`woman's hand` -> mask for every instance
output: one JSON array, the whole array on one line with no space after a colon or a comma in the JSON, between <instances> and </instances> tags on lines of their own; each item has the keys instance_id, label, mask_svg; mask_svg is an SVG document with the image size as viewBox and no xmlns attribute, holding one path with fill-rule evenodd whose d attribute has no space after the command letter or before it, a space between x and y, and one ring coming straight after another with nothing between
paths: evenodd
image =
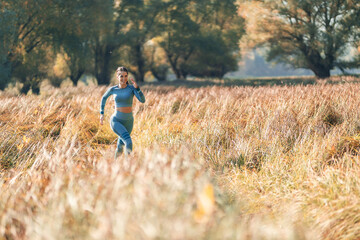
<instances>
[{"instance_id":1,"label":"woman's hand","mask_svg":"<svg viewBox=\"0 0 360 240\"><path fill-rule=\"evenodd\" d=\"M100 124L103 125L104 115L102 113L100 116Z\"/></svg>"},{"instance_id":2,"label":"woman's hand","mask_svg":"<svg viewBox=\"0 0 360 240\"><path fill-rule=\"evenodd\" d=\"M132 84L135 88L138 88L138 84L136 82L133 78L130 78L130 80Z\"/></svg>"}]
</instances>

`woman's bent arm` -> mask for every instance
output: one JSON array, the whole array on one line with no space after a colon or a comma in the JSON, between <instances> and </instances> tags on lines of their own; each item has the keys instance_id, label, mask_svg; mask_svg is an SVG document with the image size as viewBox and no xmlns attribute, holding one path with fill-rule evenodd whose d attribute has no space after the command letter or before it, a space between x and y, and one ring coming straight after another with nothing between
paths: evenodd
<instances>
[{"instance_id":1,"label":"woman's bent arm","mask_svg":"<svg viewBox=\"0 0 360 240\"><path fill-rule=\"evenodd\" d=\"M139 87L137 88L133 87L133 91L136 97L141 103L145 103L145 97L143 93L142 92Z\"/></svg>"}]
</instances>

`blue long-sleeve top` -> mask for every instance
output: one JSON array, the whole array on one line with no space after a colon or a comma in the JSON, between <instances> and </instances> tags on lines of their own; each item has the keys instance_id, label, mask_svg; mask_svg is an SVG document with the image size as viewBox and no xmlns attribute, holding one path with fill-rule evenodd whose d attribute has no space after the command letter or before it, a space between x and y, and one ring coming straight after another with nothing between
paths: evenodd
<instances>
[{"instance_id":1,"label":"blue long-sleeve top","mask_svg":"<svg viewBox=\"0 0 360 240\"><path fill-rule=\"evenodd\" d=\"M104 114L104 110L105 106L107 100L110 95L114 95L114 99L116 108L119 107L132 107L133 101L133 96L135 95L138 100L143 103L145 102L145 97L140 88L136 88L132 85L128 85L124 88L119 88L118 84L117 86L110 87L105 93L102 97L101 101L100 110L100 114Z\"/></svg>"}]
</instances>

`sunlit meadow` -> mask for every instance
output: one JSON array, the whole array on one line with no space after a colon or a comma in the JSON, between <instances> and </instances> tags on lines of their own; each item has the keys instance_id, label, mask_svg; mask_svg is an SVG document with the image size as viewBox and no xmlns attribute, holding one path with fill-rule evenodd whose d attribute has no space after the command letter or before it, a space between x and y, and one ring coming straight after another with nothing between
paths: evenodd
<instances>
[{"instance_id":1,"label":"sunlit meadow","mask_svg":"<svg viewBox=\"0 0 360 240\"><path fill-rule=\"evenodd\" d=\"M196 88L147 85L142 86L146 99L145 105L137 102L134 107L133 154L113 160L116 138L108 124L99 125L99 102L106 87L85 86L76 88L49 89L39 95L17 96L8 92L0 92L0 239L360 239L360 84L342 82L338 84L319 83L312 85L247 87L239 86L205 86ZM107 123L113 110L113 100L109 98L105 113Z\"/></svg>"}]
</instances>

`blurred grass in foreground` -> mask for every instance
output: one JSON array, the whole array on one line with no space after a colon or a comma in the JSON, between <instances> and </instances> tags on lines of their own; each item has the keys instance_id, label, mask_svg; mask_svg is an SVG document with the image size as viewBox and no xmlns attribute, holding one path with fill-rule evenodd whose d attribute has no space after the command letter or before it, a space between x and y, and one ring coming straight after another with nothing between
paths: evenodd
<instances>
[{"instance_id":1,"label":"blurred grass in foreground","mask_svg":"<svg viewBox=\"0 0 360 240\"><path fill-rule=\"evenodd\" d=\"M113 159L116 137L107 124L98 126L98 105L105 87L85 87L51 90L39 96L13 96L5 92L0 94L0 184L1 188L0 207L0 239L252 239L360 239L360 169L359 160L360 138L360 86L354 77L342 84L315 83L310 85L261 87L235 86L211 85L186 86L165 84L161 85L149 84L142 87L147 99L145 104L136 103L134 107L135 123L133 133L134 153L126 158ZM112 101L110 99L105 112L107 121L112 113Z\"/></svg>"}]
</instances>

